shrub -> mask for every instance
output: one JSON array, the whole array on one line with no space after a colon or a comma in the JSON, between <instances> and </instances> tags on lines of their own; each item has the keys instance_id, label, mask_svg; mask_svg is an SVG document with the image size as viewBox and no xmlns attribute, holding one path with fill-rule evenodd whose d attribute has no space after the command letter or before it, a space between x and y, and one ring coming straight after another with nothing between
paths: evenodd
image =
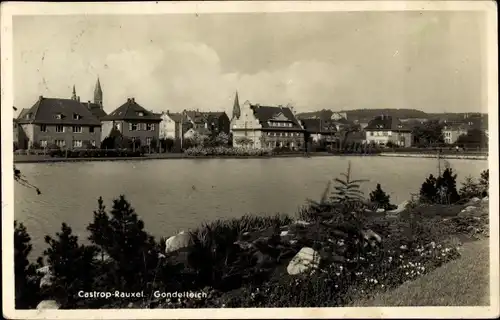
<instances>
[{"instance_id":1,"label":"shrub","mask_svg":"<svg viewBox=\"0 0 500 320\"><path fill-rule=\"evenodd\" d=\"M29 262L28 257L32 249L31 239L24 224L14 221L14 265L15 287L15 309L28 309L35 308L40 298L39 288L40 276L37 274L35 265Z\"/></svg>"},{"instance_id":2,"label":"shrub","mask_svg":"<svg viewBox=\"0 0 500 320\"><path fill-rule=\"evenodd\" d=\"M489 169L482 171L480 177L479 182L479 186L481 193L481 194L483 197L488 196L489 192Z\"/></svg>"},{"instance_id":3,"label":"shrub","mask_svg":"<svg viewBox=\"0 0 500 320\"><path fill-rule=\"evenodd\" d=\"M125 291L145 290L154 277L158 263L158 257L157 246L153 237L148 234L144 229L144 223L138 217L134 210L124 196L121 196L117 199L113 200L113 206L109 216L108 216L102 203L102 199L98 200L99 209L94 212L94 221L88 227L90 234L89 238L97 247L102 253L106 253L111 259L112 263L108 265L109 268L107 274L109 282L113 289Z\"/></svg>"},{"instance_id":4,"label":"shrub","mask_svg":"<svg viewBox=\"0 0 500 320\"><path fill-rule=\"evenodd\" d=\"M370 201L373 203L377 204L378 209L379 208L383 208L385 210L392 210L397 208L397 206L390 203L390 196L385 193L381 188L381 184L377 184L376 189L370 193Z\"/></svg>"},{"instance_id":5,"label":"shrub","mask_svg":"<svg viewBox=\"0 0 500 320\"><path fill-rule=\"evenodd\" d=\"M436 201L437 195L436 182L436 178L431 174L422 185L420 189L420 194L419 201L423 203L435 203Z\"/></svg>"},{"instance_id":6,"label":"shrub","mask_svg":"<svg viewBox=\"0 0 500 320\"><path fill-rule=\"evenodd\" d=\"M43 293L59 302L63 308L74 308L77 304L77 293L81 290L88 292L94 290L93 280L96 275L94 271L97 269L94 267L95 246L86 246L78 244L78 237L73 235L70 227L63 222L61 232L56 233L56 239L49 236L45 236L45 242L50 246L44 252L49 268L50 272L53 276L52 283Z\"/></svg>"},{"instance_id":7,"label":"shrub","mask_svg":"<svg viewBox=\"0 0 500 320\"><path fill-rule=\"evenodd\" d=\"M268 156L272 154L272 151L269 149L261 149L238 147L203 147L199 146L187 149L184 153L189 156L251 156Z\"/></svg>"},{"instance_id":8,"label":"shrub","mask_svg":"<svg viewBox=\"0 0 500 320\"><path fill-rule=\"evenodd\" d=\"M456 189L456 180L457 174L453 175L453 170L450 168L446 168L443 173L441 177L436 180L436 188L438 192L438 203L445 204L452 204L457 202L461 199Z\"/></svg>"},{"instance_id":9,"label":"shrub","mask_svg":"<svg viewBox=\"0 0 500 320\"><path fill-rule=\"evenodd\" d=\"M463 199L470 199L474 197L481 197L482 195L482 191L481 191L478 183L470 176L468 176L462 184L462 186L459 192L460 198Z\"/></svg>"}]
</instances>

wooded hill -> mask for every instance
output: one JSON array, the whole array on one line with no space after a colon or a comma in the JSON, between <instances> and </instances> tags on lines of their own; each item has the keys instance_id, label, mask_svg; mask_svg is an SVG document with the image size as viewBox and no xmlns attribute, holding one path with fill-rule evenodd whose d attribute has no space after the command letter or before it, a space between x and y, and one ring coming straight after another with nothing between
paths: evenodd
<instances>
[{"instance_id":1,"label":"wooded hill","mask_svg":"<svg viewBox=\"0 0 500 320\"><path fill-rule=\"evenodd\" d=\"M482 115L476 112L466 113L427 113L420 110L412 109L354 109L350 110L335 111L340 113L346 112L348 120L369 120L381 115L386 115L402 119L409 118L445 119L450 120L457 120L464 119L466 115ZM299 113L296 115L300 118L319 117L325 119L331 117L334 112L331 110L324 109L319 111Z\"/></svg>"}]
</instances>

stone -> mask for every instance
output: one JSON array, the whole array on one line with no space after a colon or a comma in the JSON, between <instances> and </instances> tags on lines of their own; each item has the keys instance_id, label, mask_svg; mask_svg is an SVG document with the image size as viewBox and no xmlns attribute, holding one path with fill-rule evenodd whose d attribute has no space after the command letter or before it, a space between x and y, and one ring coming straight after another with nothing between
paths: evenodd
<instances>
[{"instance_id":1,"label":"stone","mask_svg":"<svg viewBox=\"0 0 500 320\"><path fill-rule=\"evenodd\" d=\"M295 255L289 263L287 269L288 274L292 275L296 275L304 272L310 269L315 269L319 267L320 259L320 254L313 249L308 247L304 247Z\"/></svg>"},{"instance_id":2,"label":"stone","mask_svg":"<svg viewBox=\"0 0 500 320\"><path fill-rule=\"evenodd\" d=\"M39 310L55 309L59 309L60 308L60 304L57 301L53 300L43 300L37 305L36 309Z\"/></svg>"},{"instance_id":3,"label":"stone","mask_svg":"<svg viewBox=\"0 0 500 320\"><path fill-rule=\"evenodd\" d=\"M482 200L477 197L473 197L469 202L472 203L476 203L480 201L480 200Z\"/></svg>"},{"instance_id":4,"label":"stone","mask_svg":"<svg viewBox=\"0 0 500 320\"><path fill-rule=\"evenodd\" d=\"M173 236L169 238L165 241L165 253L167 254L176 251L180 249L189 247L193 245L193 240L190 234L184 231L182 231L177 235Z\"/></svg>"},{"instance_id":5,"label":"stone","mask_svg":"<svg viewBox=\"0 0 500 320\"><path fill-rule=\"evenodd\" d=\"M381 243L382 239L381 236L374 232L373 230L369 229L370 230L365 230L361 233L363 233L363 238L368 241L370 242L374 240L375 241L379 243Z\"/></svg>"},{"instance_id":6,"label":"stone","mask_svg":"<svg viewBox=\"0 0 500 320\"><path fill-rule=\"evenodd\" d=\"M470 212L478 208L474 206L467 206L466 208L461 211L462 212Z\"/></svg>"},{"instance_id":7,"label":"stone","mask_svg":"<svg viewBox=\"0 0 500 320\"><path fill-rule=\"evenodd\" d=\"M237 245L243 250L248 250L252 248L253 248L253 244L251 243L250 243L243 241L237 241L233 243Z\"/></svg>"},{"instance_id":8,"label":"stone","mask_svg":"<svg viewBox=\"0 0 500 320\"><path fill-rule=\"evenodd\" d=\"M294 222L296 223L294 224L298 225L302 225L306 226L304 225L309 225L310 223L306 221L300 220L298 220Z\"/></svg>"},{"instance_id":9,"label":"stone","mask_svg":"<svg viewBox=\"0 0 500 320\"><path fill-rule=\"evenodd\" d=\"M52 283L52 278L53 278L51 273L49 272L48 271L40 280L40 282L39 287L41 288L45 286L50 286Z\"/></svg>"},{"instance_id":10,"label":"stone","mask_svg":"<svg viewBox=\"0 0 500 320\"><path fill-rule=\"evenodd\" d=\"M396 209L387 211L389 213L394 214L398 214L404 211L409 204L410 202L407 200L398 205L398 207Z\"/></svg>"},{"instance_id":11,"label":"stone","mask_svg":"<svg viewBox=\"0 0 500 320\"><path fill-rule=\"evenodd\" d=\"M376 211L376 213L381 213L385 212L385 209L381 208L378 208Z\"/></svg>"},{"instance_id":12,"label":"stone","mask_svg":"<svg viewBox=\"0 0 500 320\"><path fill-rule=\"evenodd\" d=\"M485 202L489 201L489 197L487 196L486 196L481 200L484 202Z\"/></svg>"},{"instance_id":13,"label":"stone","mask_svg":"<svg viewBox=\"0 0 500 320\"><path fill-rule=\"evenodd\" d=\"M281 237L288 235L289 231L287 229L286 231L282 231L280 234L280 236L283 236Z\"/></svg>"}]
</instances>

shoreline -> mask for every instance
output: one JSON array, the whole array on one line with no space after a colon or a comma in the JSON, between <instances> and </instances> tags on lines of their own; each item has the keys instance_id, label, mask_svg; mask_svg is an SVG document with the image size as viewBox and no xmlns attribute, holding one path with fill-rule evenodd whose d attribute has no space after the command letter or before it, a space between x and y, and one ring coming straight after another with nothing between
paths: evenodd
<instances>
[{"instance_id":1,"label":"shoreline","mask_svg":"<svg viewBox=\"0 0 500 320\"><path fill-rule=\"evenodd\" d=\"M373 156L390 157L417 158L437 158L437 154L423 153L406 153L384 152L377 154L339 154L324 152L317 152L306 155L302 153L278 154L266 156L217 156L191 156L180 153L174 153L155 155L147 155L140 157L107 157L85 158L61 158L38 155L14 155L14 163L45 163L68 162L84 162L107 161L132 161L155 160L191 159L260 159L283 158L299 158L322 157L332 156L343 157L375 157ZM443 154L439 158L444 159L484 160L488 160L488 156L484 154L473 154L469 155L465 154Z\"/></svg>"}]
</instances>

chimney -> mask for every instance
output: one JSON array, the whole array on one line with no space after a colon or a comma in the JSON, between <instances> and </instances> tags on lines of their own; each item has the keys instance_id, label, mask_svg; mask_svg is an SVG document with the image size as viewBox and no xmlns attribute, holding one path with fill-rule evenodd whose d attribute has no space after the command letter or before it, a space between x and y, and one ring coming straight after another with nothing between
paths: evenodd
<instances>
[{"instance_id":1,"label":"chimney","mask_svg":"<svg viewBox=\"0 0 500 320\"><path fill-rule=\"evenodd\" d=\"M41 94L39 97L40 102L42 99L43 101L43 96Z\"/></svg>"},{"instance_id":2,"label":"chimney","mask_svg":"<svg viewBox=\"0 0 500 320\"><path fill-rule=\"evenodd\" d=\"M78 102L80 102L80 96L78 96L77 99Z\"/></svg>"},{"instance_id":3,"label":"chimney","mask_svg":"<svg viewBox=\"0 0 500 320\"><path fill-rule=\"evenodd\" d=\"M131 98L128 98L127 101L128 102L130 103L131 102Z\"/></svg>"},{"instance_id":4,"label":"chimney","mask_svg":"<svg viewBox=\"0 0 500 320\"><path fill-rule=\"evenodd\" d=\"M135 103L135 98L133 96L131 99L131 102Z\"/></svg>"}]
</instances>

